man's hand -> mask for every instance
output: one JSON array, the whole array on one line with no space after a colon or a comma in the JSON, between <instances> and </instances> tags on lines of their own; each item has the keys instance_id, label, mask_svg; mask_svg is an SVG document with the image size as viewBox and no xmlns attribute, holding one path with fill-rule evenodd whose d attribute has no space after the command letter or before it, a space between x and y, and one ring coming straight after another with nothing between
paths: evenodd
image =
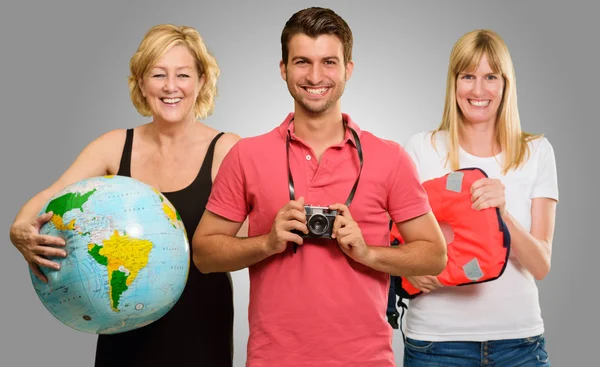
<instances>
[{"instance_id":1,"label":"man's hand","mask_svg":"<svg viewBox=\"0 0 600 367\"><path fill-rule=\"evenodd\" d=\"M268 236L268 244L269 252L271 255L280 253L285 251L288 242L293 242L299 245L303 245L303 239L300 235L290 232L293 230L297 230L306 234L309 232L306 223L306 215L304 209L304 198L301 197L297 200L292 200L280 209L276 216L270 232Z\"/></svg>"},{"instance_id":2,"label":"man's hand","mask_svg":"<svg viewBox=\"0 0 600 367\"><path fill-rule=\"evenodd\" d=\"M333 204L328 207L332 210L337 210L338 214L335 219L332 231L332 237L337 240L339 246L346 255L359 263L366 264L370 254L370 247L366 244L361 231L356 221L353 219L348 207L343 204Z\"/></svg>"}]
</instances>

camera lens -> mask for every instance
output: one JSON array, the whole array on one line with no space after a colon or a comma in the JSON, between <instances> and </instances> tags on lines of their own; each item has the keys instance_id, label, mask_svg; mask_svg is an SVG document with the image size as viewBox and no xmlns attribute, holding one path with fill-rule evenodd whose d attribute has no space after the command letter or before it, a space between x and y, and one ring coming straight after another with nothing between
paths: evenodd
<instances>
[{"instance_id":1,"label":"camera lens","mask_svg":"<svg viewBox=\"0 0 600 367\"><path fill-rule=\"evenodd\" d=\"M320 214L314 214L309 218L308 223L308 228L311 233L318 236L323 235L327 230L329 226L328 220L324 215Z\"/></svg>"}]
</instances>

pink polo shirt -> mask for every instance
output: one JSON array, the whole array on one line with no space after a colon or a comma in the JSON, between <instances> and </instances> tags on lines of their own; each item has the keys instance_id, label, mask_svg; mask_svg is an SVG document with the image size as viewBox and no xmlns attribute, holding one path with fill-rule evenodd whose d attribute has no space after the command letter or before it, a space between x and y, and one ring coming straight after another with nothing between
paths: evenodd
<instances>
[{"instance_id":1,"label":"pink polo shirt","mask_svg":"<svg viewBox=\"0 0 600 367\"><path fill-rule=\"evenodd\" d=\"M390 275L369 268L352 260L343 253L334 240L305 240L294 255L291 243L287 250L250 267L249 331L247 367L361 366L386 367L395 366L391 344L392 330L385 318ZM216 177L206 209L230 220L241 222L249 215L249 236L268 234L277 212L289 201L286 149L286 134L291 131L290 162L297 198L304 196L306 204L325 206L346 201L359 172L359 159L352 135L348 129L343 142L326 150L318 163L310 146L294 135L293 114L289 114L280 126L265 134L240 140L226 156ZM366 243L372 246L389 246L389 214L395 222L401 222L427 213L430 209L425 192L420 183L412 160L397 143L381 139L360 128L344 113L343 118L359 135L363 151L363 169L350 212L359 225Z\"/></svg>"}]
</instances>

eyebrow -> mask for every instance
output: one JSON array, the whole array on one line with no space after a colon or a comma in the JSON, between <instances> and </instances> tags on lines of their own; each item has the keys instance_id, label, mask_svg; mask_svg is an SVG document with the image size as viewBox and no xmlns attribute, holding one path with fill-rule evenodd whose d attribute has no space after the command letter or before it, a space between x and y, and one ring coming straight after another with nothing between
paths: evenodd
<instances>
[{"instance_id":1,"label":"eyebrow","mask_svg":"<svg viewBox=\"0 0 600 367\"><path fill-rule=\"evenodd\" d=\"M475 71L468 72L466 71L461 71L463 72L459 72L458 75L471 75L475 74ZM501 73L499 72L495 72L493 71L489 73L485 73L484 75L501 75Z\"/></svg>"},{"instance_id":2,"label":"eyebrow","mask_svg":"<svg viewBox=\"0 0 600 367\"><path fill-rule=\"evenodd\" d=\"M176 70L187 69L194 69L194 67L192 66L180 66L175 68ZM152 67L151 70L154 69L161 69L165 70L167 68L163 66L161 66L156 65Z\"/></svg>"},{"instance_id":3,"label":"eyebrow","mask_svg":"<svg viewBox=\"0 0 600 367\"><path fill-rule=\"evenodd\" d=\"M291 61L302 60L309 61L311 60L307 57L303 56L295 56L291 59ZM320 60L335 60L339 62L340 59L336 56L327 56L325 57L324 57Z\"/></svg>"}]
</instances>

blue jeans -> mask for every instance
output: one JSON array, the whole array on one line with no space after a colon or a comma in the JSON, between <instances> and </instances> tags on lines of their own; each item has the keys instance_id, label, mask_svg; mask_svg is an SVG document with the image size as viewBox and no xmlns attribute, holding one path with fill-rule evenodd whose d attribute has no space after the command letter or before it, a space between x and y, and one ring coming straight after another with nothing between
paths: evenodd
<instances>
[{"instance_id":1,"label":"blue jeans","mask_svg":"<svg viewBox=\"0 0 600 367\"><path fill-rule=\"evenodd\" d=\"M484 366L503 367L549 367L550 363L545 347L545 340L543 334L531 338L500 340L481 342L439 342L423 341L406 338L404 352L404 367L480 367Z\"/></svg>"}]
</instances>

